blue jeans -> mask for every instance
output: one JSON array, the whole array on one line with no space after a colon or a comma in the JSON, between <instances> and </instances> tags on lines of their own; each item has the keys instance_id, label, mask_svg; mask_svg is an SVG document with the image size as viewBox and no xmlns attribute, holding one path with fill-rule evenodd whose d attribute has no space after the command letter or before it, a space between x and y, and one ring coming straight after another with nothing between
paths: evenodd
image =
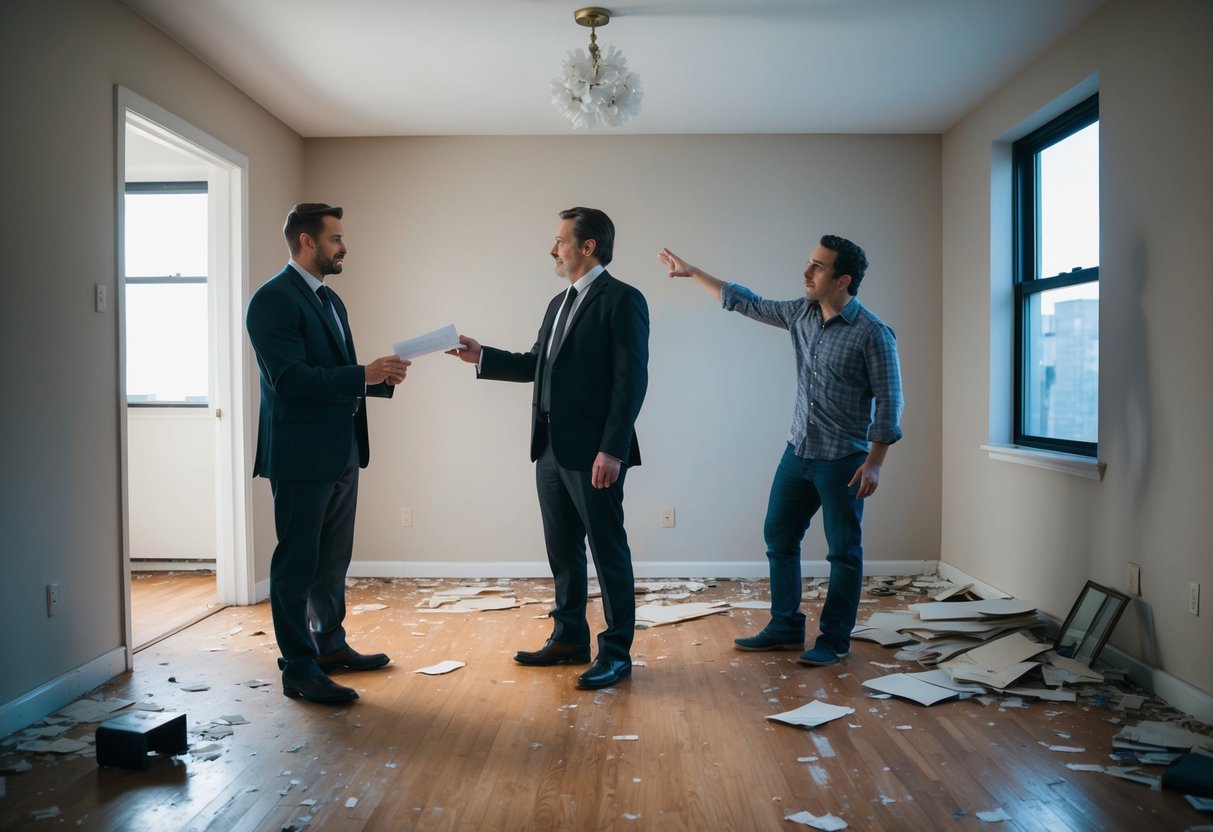
<instances>
[{"instance_id":1,"label":"blue jeans","mask_svg":"<svg viewBox=\"0 0 1213 832\"><path fill-rule=\"evenodd\" d=\"M847 485L867 456L862 451L836 460L811 460L798 457L789 443L776 470L772 484L764 527L771 586L771 622L767 628L772 635L794 641L804 639L806 618L800 610L801 591L801 545L812 518L821 508L830 568L827 596L820 618L821 637L817 640L841 655L849 650L850 635L855 623L862 584L861 528L863 501L855 498L857 488Z\"/></svg>"}]
</instances>

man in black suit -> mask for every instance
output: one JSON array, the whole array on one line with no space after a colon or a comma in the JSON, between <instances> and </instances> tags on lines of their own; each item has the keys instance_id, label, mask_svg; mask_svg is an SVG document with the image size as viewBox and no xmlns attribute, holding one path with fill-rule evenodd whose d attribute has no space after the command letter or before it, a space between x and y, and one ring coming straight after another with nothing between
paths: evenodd
<instances>
[{"instance_id":1,"label":"man in black suit","mask_svg":"<svg viewBox=\"0 0 1213 832\"><path fill-rule=\"evenodd\" d=\"M578 207L563 211L552 251L556 274L571 285L550 301L536 340L529 353L512 353L482 345L472 338L460 336L462 348L451 353L477 365L479 378L533 383L531 457L536 463L536 480L548 557L556 585L552 635L539 650L516 652L515 661L527 665L586 664L590 659L590 632L586 617L587 595L586 537L601 585L606 628L598 637L598 654L592 667L578 677L578 688L606 688L631 675L630 651L635 625L634 577L624 524L623 485L627 469L641 463L634 427L647 389L649 314L643 294L604 271L612 259L614 225L601 210Z\"/></svg>"},{"instance_id":2,"label":"man in black suit","mask_svg":"<svg viewBox=\"0 0 1213 832\"><path fill-rule=\"evenodd\" d=\"M341 221L343 209L318 202L297 205L287 216L284 231L291 257L283 271L259 288L249 302L246 325L259 365L261 395L257 450L253 475L269 478L273 495L278 543L271 562L269 593L285 696L330 704L358 699L357 691L334 683L327 674L337 669L372 670L389 664L386 654L361 655L347 645L343 623L345 612L345 580L352 553L359 469L368 465L369 451L365 397L391 397L395 386L403 381L410 363L390 354L362 366L357 363L347 312L340 298L325 285L325 277L341 273L347 251Z\"/></svg>"}]
</instances>

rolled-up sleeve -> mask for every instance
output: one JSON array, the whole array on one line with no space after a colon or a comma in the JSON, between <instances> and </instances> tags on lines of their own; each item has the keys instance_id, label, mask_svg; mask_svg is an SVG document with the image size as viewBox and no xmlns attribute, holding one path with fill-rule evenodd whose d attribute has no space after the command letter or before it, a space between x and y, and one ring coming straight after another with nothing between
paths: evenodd
<instances>
[{"instance_id":1,"label":"rolled-up sleeve","mask_svg":"<svg viewBox=\"0 0 1213 832\"><path fill-rule=\"evenodd\" d=\"M806 300L774 301L764 299L745 287L732 283L726 283L721 290L721 298L722 308L727 311L735 311L754 320L785 329L790 329L793 323L803 312Z\"/></svg>"},{"instance_id":2,"label":"rolled-up sleeve","mask_svg":"<svg viewBox=\"0 0 1213 832\"><path fill-rule=\"evenodd\" d=\"M904 406L904 400L896 339L892 330L885 325L874 328L865 351L865 356L874 401L872 421L868 431L868 440L892 445L902 437L900 422Z\"/></svg>"}]
</instances>

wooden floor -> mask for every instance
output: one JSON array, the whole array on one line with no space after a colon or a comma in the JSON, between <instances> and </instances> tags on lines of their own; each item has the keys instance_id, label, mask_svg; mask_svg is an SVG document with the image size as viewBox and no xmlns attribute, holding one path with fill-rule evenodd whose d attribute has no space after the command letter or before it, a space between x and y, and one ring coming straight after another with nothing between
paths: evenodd
<instances>
[{"instance_id":1,"label":"wooden floor","mask_svg":"<svg viewBox=\"0 0 1213 832\"><path fill-rule=\"evenodd\" d=\"M364 652L387 650L395 661L384 671L339 676L363 695L351 706L327 708L282 697L268 605L227 608L135 655L135 669L97 691L186 713L195 749L213 742L198 732L220 717L242 717L230 736L213 741L219 758L154 758L151 772L99 768L91 751L76 755L25 755L33 769L6 775L0 829L165 830L533 830L766 830L807 828L783 820L798 811L839 816L856 830L1179 830L1211 820L1190 808L1179 794L1065 767L1069 762L1109 764L1114 717L1134 716L1104 709L1107 691L1074 704L1039 703L1008 709L971 700L923 707L902 700L868 698L860 682L891 671L895 651L859 641L843 664L819 670L800 667L791 653L740 653L731 639L760 629L766 613L746 609L638 632L632 658L645 662L619 687L592 693L574 689L578 668L530 668L512 662L513 650L537 648L550 631L544 602L498 612L442 614L416 608L433 590L420 581L360 582L349 590L349 604L387 604L347 618L351 644ZM809 731L764 719L815 699L856 709L853 714ZM765 586L724 582L692 597L694 601L761 597ZM552 582L516 581L519 596L550 599ZM441 677L411 672L449 658L467 666ZM861 612L902 606L908 598L867 599ZM1012 819L992 826L976 815L1001 807ZM90 737L96 725L78 725L67 736ZM0 750L0 762L13 763L12 738ZM1049 751L1056 744L1083 747L1081 754ZM210 689L187 693L181 687L201 680ZM59 815L36 821L35 812L55 807ZM812 623L821 608L819 602L805 602Z\"/></svg>"},{"instance_id":2,"label":"wooden floor","mask_svg":"<svg viewBox=\"0 0 1213 832\"><path fill-rule=\"evenodd\" d=\"M154 571L132 572L131 583L133 641L136 650L140 650L201 620L222 608L217 599L215 573L208 570L195 571Z\"/></svg>"}]
</instances>

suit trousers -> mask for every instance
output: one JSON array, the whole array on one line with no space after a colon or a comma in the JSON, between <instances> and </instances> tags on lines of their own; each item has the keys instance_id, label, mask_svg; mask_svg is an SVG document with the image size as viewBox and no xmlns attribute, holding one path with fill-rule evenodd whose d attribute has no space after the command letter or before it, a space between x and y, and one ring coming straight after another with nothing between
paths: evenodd
<instances>
[{"instance_id":1,"label":"suit trousers","mask_svg":"<svg viewBox=\"0 0 1213 832\"><path fill-rule=\"evenodd\" d=\"M590 633L586 617L588 572L586 556L587 538L601 587L606 629L598 635L598 657L604 659L629 659L635 624L635 591L633 569L624 525L623 488L627 467L623 466L616 482L606 489L593 488L590 472L564 468L557 462L549 441L545 448L536 463L536 481L548 557L555 584L555 607L551 615L554 621L552 639L563 644L589 645Z\"/></svg>"},{"instance_id":2,"label":"suit trousers","mask_svg":"<svg viewBox=\"0 0 1213 832\"><path fill-rule=\"evenodd\" d=\"M345 613L345 579L352 556L359 473L358 448L354 441L349 462L335 482L271 480L278 543L273 554L270 571L270 602L276 638L282 657L287 661L287 674L315 675L314 657L346 647L346 636L343 624Z\"/></svg>"}]
</instances>

